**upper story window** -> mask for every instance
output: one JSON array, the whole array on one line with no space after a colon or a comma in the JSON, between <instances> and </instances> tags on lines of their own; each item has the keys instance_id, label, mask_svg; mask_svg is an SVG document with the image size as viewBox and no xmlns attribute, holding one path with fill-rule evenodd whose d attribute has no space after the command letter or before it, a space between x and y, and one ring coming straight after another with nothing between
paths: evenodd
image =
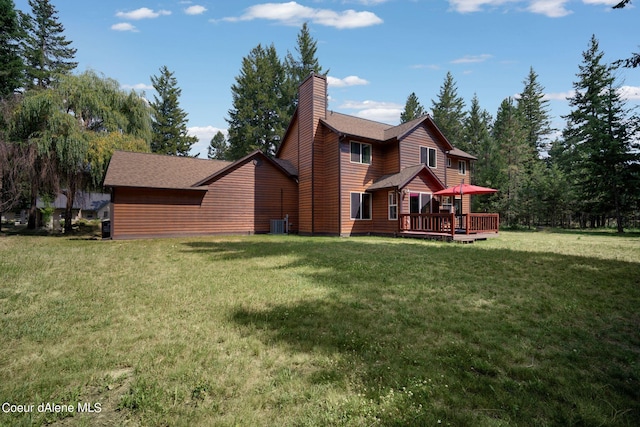
<instances>
[{"instance_id":1,"label":"upper story window","mask_svg":"<svg viewBox=\"0 0 640 427\"><path fill-rule=\"evenodd\" d=\"M351 154L351 162L356 163L367 164L371 164L371 145L369 144L361 143L352 141L350 150Z\"/></svg>"},{"instance_id":2,"label":"upper story window","mask_svg":"<svg viewBox=\"0 0 640 427\"><path fill-rule=\"evenodd\" d=\"M458 171L460 175L466 175L467 164L466 161L462 160L458 160Z\"/></svg>"},{"instance_id":3,"label":"upper story window","mask_svg":"<svg viewBox=\"0 0 640 427\"><path fill-rule=\"evenodd\" d=\"M420 147L420 162L426 165L431 168L436 168L437 164L436 149L428 147Z\"/></svg>"}]
</instances>

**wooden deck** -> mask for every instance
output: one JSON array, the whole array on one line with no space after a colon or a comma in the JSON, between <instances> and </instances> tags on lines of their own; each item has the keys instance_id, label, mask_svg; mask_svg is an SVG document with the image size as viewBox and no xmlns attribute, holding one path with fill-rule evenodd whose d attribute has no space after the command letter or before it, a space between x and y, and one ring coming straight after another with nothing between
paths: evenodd
<instances>
[{"instance_id":1,"label":"wooden deck","mask_svg":"<svg viewBox=\"0 0 640 427\"><path fill-rule=\"evenodd\" d=\"M401 214L399 219L400 221L400 236L406 237L432 239L448 241L467 242L473 242L477 240L484 240L498 236L499 224L499 214L481 214L473 213L458 215L443 213L434 214L426 213L424 214Z\"/></svg>"},{"instance_id":2,"label":"wooden deck","mask_svg":"<svg viewBox=\"0 0 640 427\"><path fill-rule=\"evenodd\" d=\"M428 232L418 231L401 231L398 236L408 238L415 238L433 240L445 241L449 242L472 243L479 240L486 240L490 238L494 238L499 237L499 232L470 234L462 233L457 233L452 235L451 233Z\"/></svg>"}]
</instances>

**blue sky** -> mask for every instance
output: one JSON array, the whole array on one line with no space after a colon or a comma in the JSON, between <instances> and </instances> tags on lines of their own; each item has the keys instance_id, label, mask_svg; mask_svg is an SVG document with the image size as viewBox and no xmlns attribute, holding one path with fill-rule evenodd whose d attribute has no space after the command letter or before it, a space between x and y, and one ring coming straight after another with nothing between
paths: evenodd
<instances>
[{"instance_id":1,"label":"blue sky","mask_svg":"<svg viewBox=\"0 0 640 427\"><path fill-rule=\"evenodd\" d=\"M226 131L228 111L232 106L230 89L240 71L242 59L258 44L274 44L281 57L294 49L301 24L307 21L318 46L317 55L322 66L329 71L329 109L396 125L408 95L415 92L423 106L430 109L449 70L468 107L475 92L482 107L494 116L502 99L520 93L531 66L536 71L548 97L555 126L561 129L565 124L560 116L569 112L566 96L570 95L575 76L592 34L598 39L607 61L625 58L640 50L640 0L622 10L610 9L619 0L302 0L283 2L192 0L112 0L108 1L52 0L67 37L77 49L78 71L92 69L118 81L123 88L142 91L152 100L154 92L149 79L165 64L174 73L182 92L179 105L188 113L189 131L201 139L192 152L204 158L210 138L219 130ZM619 70L621 90L630 107L640 105L640 68ZM28 0L13 0L19 10L29 11Z\"/></svg>"}]
</instances>

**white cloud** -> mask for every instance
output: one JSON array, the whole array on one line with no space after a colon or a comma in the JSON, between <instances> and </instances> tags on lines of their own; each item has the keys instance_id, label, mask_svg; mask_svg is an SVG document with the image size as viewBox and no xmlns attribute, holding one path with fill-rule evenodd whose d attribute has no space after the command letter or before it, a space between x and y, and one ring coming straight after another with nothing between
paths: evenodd
<instances>
[{"instance_id":1,"label":"white cloud","mask_svg":"<svg viewBox=\"0 0 640 427\"><path fill-rule=\"evenodd\" d=\"M602 5L613 6L619 3L620 3L621 0L583 0L583 3L593 5Z\"/></svg>"},{"instance_id":2,"label":"white cloud","mask_svg":"<svg viewBox=\"0 0 640 427\"><path fill-rule=\"evenodd\" d=\"M629 100L640 101L640 86L623 86L619 88L619 93L622 98L626 100Z\"/></svg>"},{"instance_id":3,"label":"white cloud","mask_svg":"<svg viewBox=\"0 0 640 427\"><path fill-rule=\"evenodd\" d=\"M387 2L388 0L353 0L353 2L364 5L369 6L373 6Z\"/></svg>"},{"instance_id":4,"label":"white cloud","mask_svg":"<svg viewBox=\"0 0 640 427\"><path fill-rule=\"evenodd\" d=\"M506 3L513 2L519 0L449 0L452 9L460 13L466 13L477 12L482 10L484 6L498 6Z\"/></svg>"},{"instance_id":5,"label":"white cloud","mask_svg":"<svg viewBox=\"0 0 640 427\"><path fill-rule=\"evenodd\" d=\"M122 23L115 24L111 26L111 29L117 31L125 31L138 32L137 28L131 24L129 23L124 22Z\"/></svg>"},{"instance_id":6,"label":"white cloud","mask_svg":"<svg viewBox=\"0 0 640 427\"><path fill-rule=\"evenodd\" d=\"M395 103L388 102L367 100L363 101L354 101L348 100L341 104L338 108L345 109L360 110L383 109L403 109L402 105Z\"/></svg>"},{"instance_id":7,"label":"white cloud","mask_svg":"<svg viewBox=\"0 0 640 427\"><path fill-rule=\"evenodd\" d=\"M399 122L400 115L404 108L404 106L396 103L390 102L366 100L364 101L346 101L339 106L340 109L354 110L358 110L355 114L355 116L380 122L393 124Z\"/></svg>"},{"instance_id":8,"label":"white cloud","mask_svg":"<svg viewBox=\"0 0 640 427\"><path fill-rule=\"evenodd\" d=\"M454 64L479 63L487 60L493 57L493 55L487 54L483 54L479 55L467 55L461 58L456 59L450 62Z\"/></svg>"},{"instance_id":9,"label":"white cloud","mask_svg":"<svg viewBox=\"0 0 640 427\"><path fill-rule=\"evenodd\" d=\"M574 89L569 91L563 92L550 93L544 94L543 99L548 100L555 100L566 101L568 97L573 97L575 93Z\"/></svg>"},{"instance_id":10,"label":"white cloud","mask_svg":"<svg viewBox=\"0 0 640 427\"><path fill-rule=\"evenodd\" d=\"M399 123L400 119L403 109L390 109L379 108L375 109L368 109L359 111L355 116L371 120L376 121L384 123L393 124Z\"/></svg>"},{"instance_id":11,"label":"white cloud","mask_svg":"<svg viewBox=\"0 0 640 427\"><path fill-rule=\"evenodd\" d=\"M356 76L348 76L342 79L336 78L331 76L327 76L327 80L328 86L333 87L343 87L361 85L366 85L370 83L366 80Z\"/></svg>"},{"instance_id":12,"label":"white cloud","mask_svg":"<svg viewBox=\"0 0 640 427\"><path fill-rule=\"evenodd\" d=\"M535 13L544 15L548 17L555 18L567 16L573 12L565 8L565 4L569 0L536 0L532 1L528 8L529 11Z\"/></svg>"},{"instance_id":13,"label":"white cloud","mask_svg":"<svg viewBox=\"0 0 640 427\"><path fill-rule=\"evenodd\" d=\"M632 101L640 101L640 86L631 86L625 85L617 89L618 93L623 100ZM544 95L544 99L551 100L557 100L566 101L568 97L572 97L576 94L575 90L570 90L565 92L549 93Z\"/></svg>"},{"instance_id":14,"label":"white cloud","mask_svg":"<svg viewBox=\"0 0 640 427\"><path fill-rule=\"evenodd\" d=\"M162 16L170 15L172 13L166 10L152 11L154 10L144 7L128 12L117 12L116 16L120 18L133 20L150 19L156 18Z\"/></svg>"},{"instance_id":15,"label":"white cloud","mask_svg":"<svg viewBox=\"0 0 640 427\"><path fill-rule=\"evenodd\" d=\"M245 10L244 14L239 17L229 17L222 19L229 22L249 21L257 19L263 19L275 21L281 24L297 26L306 21L310 21L316 24L343 29L360 28L380 24L384 21L372 12L365 11L359 12L352 10L347 10L340 12L327 9L317 9L301 5L296 2L292 1L287 3L267 3L255 5L250 7Z\"/></svg>"},{"instance_id":16,"label":"white cloud","mask_svg":"<svg viewBox=\"0 0 640 427\"><path fill-rule=\"evenodd\" d=\"M461 13L469 13L482 11L486 9L494 9L500 7L506 7L513 4L514 9L521 11L523 10L553 18L565 17L573 12L565 7L571 0L448 0L452 10ZM583 4L613 6L621 0L582 0Z\"/></svg>"},{"instance_id":17,"label":"white cloud","mask_svg":"<svg viewBox=\"0 0 640 427\"><path fill-rule=\"evenodd\" d=\"M198 15L203 13L208 10L203 6L199 5L193 5L185 9L185 13L189 15Z\"/></svg>"}]
</instances>

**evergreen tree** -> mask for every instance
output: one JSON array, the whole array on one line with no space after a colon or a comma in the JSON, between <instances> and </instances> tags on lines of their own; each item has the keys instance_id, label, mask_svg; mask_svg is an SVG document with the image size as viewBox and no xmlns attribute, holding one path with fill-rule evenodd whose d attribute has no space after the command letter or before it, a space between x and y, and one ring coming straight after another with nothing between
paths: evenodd
<instances>
[{"instance_id":1,"label":"evergreen tree","mask_svg":"<svg viewBox=\"0 0 640 427\"><path fill-rule=\"evenodd\" d=\"M178 156L188 156L192 145L198 141L197 137L187 135L187 113L179 107L179 99L182 90L177 86L177 80L174 75L167 67L163 65L160 69L160 76L151 76L151 82L157 93L154 97L154 101L151 103L153 122L152 126L153 132L151 146L152 152L157 153Z\"/></svg>"},{"instance_id":2,"label":"evergreen tree","mask_svg":"<svg viewBox=\"0 0 640 427\"><path fill-rule=\"evenodd\" d=\"M471 106L465 118L463 132L463 142L457 147L478 157L482 152L482 147L487 145L487 140L491 138L490 133L491 122L492 120L491 115L485 110L481 109L477 96L475 93L471 102Z\"/></svg>"},{"instance_id":3,"label":"evergreen tree","mask_svg":"<svg viewBox=\"0 0 640 427\"><path fill-rule=\"evenodd\" d=\"M211 140L208 149L208 158L210 159L227 160L228 144L224 135L221 131L218 131Z\"/></svg>"},{"instance_id":4,"label":"evergreen tree","mask_svg":"<svg viewBox=\"0 0 640 427\"><path fill-rule=\"evenodd\" d=\"M451 144L457 147L462 145L463 139L462 130L465 117L464 108L465 104L462 98L458 96L455 82L451 73L448 71L444 82L440 89L437 101L432 100L433 108L433 120Z\"/></svg>"},{"instance_id":5,"label":"evergreen tree","mask_svg":"<svg viewBox=\"0 0 640 427\"><path fill-rule=\"evenodd\" d=\"M73 61L77 50L70 47L72 42L67 40L63 34L65 28L58 20L57 11L48 0L29 0L33 15L25 16L24 25L26 26L27 34L24 51L27 80L27 87L47 88L61 75L68 74L76 68L77 62Z\"/></svg>"},{"instance_id":6,"label":"evergreen tree","mask_svg":"<svg viewBox=\"0 0 640 427\"><path fill-rule=\"evenodd\" d=\"M24 36L13 0L0 0L0 98L4 98L12 94L14 91L22 86L23 71L24 67L20 54L20 43Z\"/></svg>"},{"instance_id":7,"label":"evergreen tree","mask_svg":"<svg viewBox=\"0 0 640 427\"><path fill-rule=\"evenodd\" d=\"M290 99L286 97L285 78L285 70L278 57L275 47L271 44L267 49L258 44L243 60L240 75L235 78L236 83L231 86L233 106L227 119L229 126L229 158L233 160L241 158L255 149L259 149L269 156L274 155L289 120L286 112L290 104Z\"/></svg>"},{"instance_id":8,"label":"evergreen tree","mask_svg":"<svg viewBox=\"0 0 640 427\"><path fill-rule=\"evenodd\" d=\"M290 52L287 53L284 63L286 74L286 81L282 88L286 92L285 97L290 99L290 104L287 108L286 113L288 117L287 122L292 117L298 102L298 87L312 72L316 74L322 74L323 70L316 56L317 48L317 41L311 37L310 31L306 21L302 26L297 37L297 45L295 49L297 56L295 56Z\"/></svg>"},{"instance_id":9,"label":"evergreen tree","mask_svg":"<svg viewBox=\"0 0 640 427\"><path fill-rule=\"evenodd\" d=\"M549 145L547 138L552 132L550 115L549 110L549 101L544 99L544 88L538 81L538 76L531 66L527 79L523 82L525 86L522 93L519 94L517 105L523 120L523 124L527 133L527 141L530 147L537 152L548 151Z\"/></svg>"},{"instance_id":10,"label":"evergreen tree","mask_svg":"<svg viewBox=\"0 0 640 427\"><path fill-rule=\"evenodd\" d=\"M512 98L506 98L501 104L496 115L493 130L493 136L498 150L494 155L498 156L496 175L496 184L498 184L501 212L511 226L516 224L522 211L519 204L521 191L526 175L526 163L529 158L530 151L526 141L526 131L522 123L522 119L514 103Z\"/></svg>"},{"instance_id":11,"label":"evergreen tree","mask_svg":"<svg viewBox=\"0 0 640 427\"><path fill-rule=\"evenodd\" d=\"M633 177L632 167L640 160L638 154L637 129L628 118L628 113L618 93L611 67L602 62L603 55L596 38L592 36L589 47L583 54L583 61L579 68L578 79L574 84L575 93L569 100L572 111L566 116L567 122L563 135L565 140L564 149L570 156L570 171L578 190L584 215L581 224L586 226L586 216L588 216L592 226L603 225L605 217L613 213L616 219L618 232L623 232L623 213L629 206L630 201L639 190Z\"/></svg>"},{"instance_id":12,"label":"evergreen tree","mask_svg":"<svg viewBox=\"0 0 640 427\"><path fill-rule=\"evenodd\" d=\"M420 103L417 96L413 91L408 97L406 102L404 111L401 113L400 118L401 123L405 123L420 117L426 114L424 107Z\"/></svg>"}]
</instances>

